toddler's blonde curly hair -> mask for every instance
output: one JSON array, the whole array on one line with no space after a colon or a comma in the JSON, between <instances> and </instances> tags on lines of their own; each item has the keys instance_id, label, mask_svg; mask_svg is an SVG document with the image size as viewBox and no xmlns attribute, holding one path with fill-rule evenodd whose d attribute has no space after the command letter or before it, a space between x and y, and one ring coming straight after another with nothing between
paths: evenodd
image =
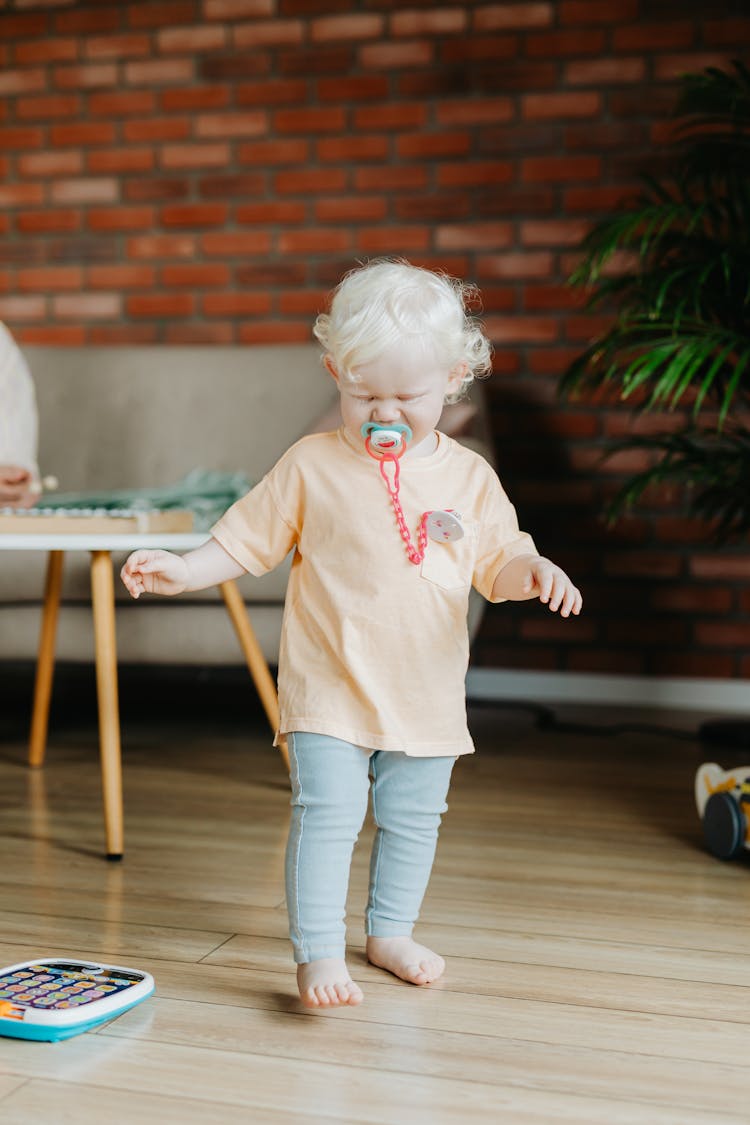
<instances>
[{"instance_id":1,"label":"toddler's blonde curly hair","mask_svg":"<svg viewBox=\"0 0 750 1125\"><path fill-rule=\"evenodd\" d=\"M451 371L462 363L466 369L460 389L447 400L456 402L463 397L474 379L490 374L492 349L477 318L468 309L479 302L476 288L450 276L414 266L402 259L378 259L351 270L341 281L334 292L329 311L318 316L312 331L341 378L357 380L357 368L374 360L395 347L408 345L417 347L428 358Z\"/></svg>"}]
</instances>

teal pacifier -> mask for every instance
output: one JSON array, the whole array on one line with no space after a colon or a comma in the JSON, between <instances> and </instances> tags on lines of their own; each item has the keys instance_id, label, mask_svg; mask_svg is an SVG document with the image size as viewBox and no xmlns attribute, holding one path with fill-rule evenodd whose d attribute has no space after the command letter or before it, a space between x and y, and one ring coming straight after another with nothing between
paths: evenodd
<instances>
[{"instance_id":1,"label":"teal pacifier","mask_svg":"<svg viewBox=\"0 0 750 1125\"><path fill-rule=\"evenodd\" d=\"M366 449L374 456L399 457L404 451L412 438L412 431L408 425L401 423L393 423L383 424L372 422L362 424L361 433L365 440Z\"/></svg>"}]
</instances>

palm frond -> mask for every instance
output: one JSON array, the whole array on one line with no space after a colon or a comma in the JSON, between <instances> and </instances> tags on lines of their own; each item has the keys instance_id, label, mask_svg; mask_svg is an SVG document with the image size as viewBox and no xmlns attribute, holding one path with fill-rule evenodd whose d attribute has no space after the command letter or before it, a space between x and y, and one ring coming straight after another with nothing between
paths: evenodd
<instances>
[{"instance_id":1,"label":"palm frond","mask_svg":"<svg viewBox=\"0 0 750 1125\"><path fill-rule=\"evenodd\" d=\"M607 517L612 523L638 503L649 489L659 484L668 483L685 487L689 514L711 523L713 536L722 542L747 535L750 530L750 436L746 431L738 429L718 437L712 433L697 431L650 437L634 437L613 447L607 455L612 455L622 449L640 448L656 455L657 459L653 465L628 479L606 508Z\"/></svg>"},{"instance_id":2,"label":"palm frond","mask_svg":"<svg viewBox=\"0 0 750 1125\"><path fill-rule=\"evenodd\" d=\"M706 201L696 207L676 198L668 201L642 200L637 208L624 214L603 219L585 237L580 248L583 254L583 261L572 273L568 283L572 285L592 285L600 279L602 271L617 252L635 249L642 260L653 254L660 243L677 229L682 235L690 235L700 225L711 206Z\"/></svg>"},{"instance_id":3,"label":"palm frond","mask_svg":"<svg viewBox=\"0 0 750 1125\"><path fill-rule=\"evenodd\" d=\"M634 316L618 322L572 363L561 380L561 390L565 393L589 389L618 379L623 402L642 390L647 394L643 409L665 408L673 410L691 386L698 386L693 411L697 415L707 396L713 396L713 406L719 412L718 427L722 427L737 395L750 392L750 382L744 386L750 360L750 337L719 326L710 326L701 321L682 321L679 331L674 331L672 322L640 316Z\"/></svg>"},{"instance_id":4,"label":"palm frond","mask_svg":"<svg viewBox=\"0 0 750 1125\"><path fill-rule=\"evenodd\" d=\"M709 118L750 123L750 71L741 59L732 60L731 69L726 70L716 67L709 67L699 73L684 75L681 92L674 110L675 117L698 121Z\"/></svg>"},{"instance_id":5,"label":"palm frond","mask_svg":"<svg viewBox=\"0 0 750 1125\"><path fill-rule=\"evenodd\" d=\"M673 410L685 402L691 405L689 428L648 438L629 437L616 448L649 448L657 460L648 470L626 481L609 514L638 501L649 485L667 479L691 484L691 511L714 519L720 535L750 533L750 429L743 424L750 406L750 69L739 60L726 69L716 67L685 77L675 111L676 127L669 174L644 178L641 193L595 224L581 244L581 258L569 284L587 289L587 308L612 313L612 322L573 361L559 383L563 395L608 388L640 411ZM703 433L692 429L703 419Z\"/></svg>"}]
</instances>

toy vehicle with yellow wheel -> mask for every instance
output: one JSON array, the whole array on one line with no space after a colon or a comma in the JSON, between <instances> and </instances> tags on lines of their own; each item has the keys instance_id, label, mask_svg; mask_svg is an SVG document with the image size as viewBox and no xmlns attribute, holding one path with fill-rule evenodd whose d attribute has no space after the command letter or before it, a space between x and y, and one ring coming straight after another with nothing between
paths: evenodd
<instances>
[{"instance_id":1,"label":"toy vehicle with yellow wheel","mask_svg":"<svg viewBox=\"0 0 750 1125\"><path fill-rule=\"evenodd\" d=\"M703 763L698 769L695 778L695 797L697 809L702 821L705 841L709 851L720 859L734 859L750 848L750 765L726 771L715 762Z\"/></svg>"}]
</instances>

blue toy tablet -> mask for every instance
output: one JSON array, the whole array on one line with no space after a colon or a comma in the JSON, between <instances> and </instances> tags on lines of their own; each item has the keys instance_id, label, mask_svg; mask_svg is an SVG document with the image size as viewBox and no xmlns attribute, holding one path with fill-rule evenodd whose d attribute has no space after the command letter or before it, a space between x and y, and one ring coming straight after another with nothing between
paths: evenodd
<instances>
[{"instance_id":1,"label":"blue toy tablet","mask_svg":"<svg viewBox=\"0 0 750 1125\"><path fill-rule=\"evenodd\" d=\"M152 994L155 986L152 975L140 970L63 958L52 958L23 962L0 970L0 1035L42 1041L54 1041L66 1039L86 1031L118 1016Z\"/></svg>"}]
</instances>

